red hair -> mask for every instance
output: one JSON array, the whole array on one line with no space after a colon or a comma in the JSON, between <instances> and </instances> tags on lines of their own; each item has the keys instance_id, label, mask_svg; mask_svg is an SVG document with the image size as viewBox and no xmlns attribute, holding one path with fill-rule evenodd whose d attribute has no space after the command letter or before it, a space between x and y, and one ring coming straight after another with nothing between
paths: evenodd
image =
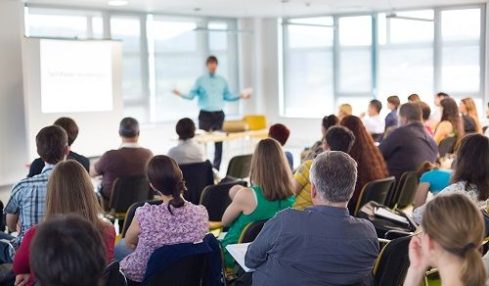
<instances>
[{"instance_id":1,"label":"red hair","mask_svg":"<svg viewBox=\"0 0 489 286\"><path fill-rule=\"evenodd\" d=\"M351 201L354 205L364 185L370 181L384 178L388 176L388 172L386 164L382 155L379 150L375 145L372 136L367 131L362 121L356 116L346 116L339 124L351 130L356 138L352 148L349 154L358 164L358 178L354 193Z\"/></svg>"},{"instance_id":2,"label":"red hair","mask_svg":"<svg viewBox=\"0 0 489 286\"><path fill-rule=\"evenodd\" d=\"M269 130L269 137L272 138L276 140L283 146L285 145L290 135L290 130L284 125L279 123L271 126Z\"/></svg>"}]
</instances>

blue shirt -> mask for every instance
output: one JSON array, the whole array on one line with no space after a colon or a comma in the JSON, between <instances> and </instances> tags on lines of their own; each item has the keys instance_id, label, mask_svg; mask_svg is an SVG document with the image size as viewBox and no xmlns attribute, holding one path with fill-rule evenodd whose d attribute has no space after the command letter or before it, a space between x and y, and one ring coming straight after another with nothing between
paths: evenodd
<instances>
[{"instance_id":1,"label":"blue shirt","mask_svg":"<svg viewBox=\"0 0 489 286\"><path fill-rule=\"evenodd\" d=\"M368 281L371 277L371 272L379 252L379 247L376 230L370 221L350 216L347 208L337 208L325 206L315 206L307 208L303 211L291 209L284 210L266 223L254 242L249 247L245 257L246 266L256 269L253 275L253 286L278 285L348 285Z\"/></svg>"},{"instance_id":2,"label":"blue shirt","mask_svg":"<svg viewBox=\"0 0 489 286\"><path fill-rule=\"evenodd\" d=\"M206 111L212 112L219 111L223 110L225 100L226 101L236 101L240 99L239 95L235 95L230 92L228 84L226 80L222 76L214 74L207 74L198 78L194 85L190 91L188 95L182 95L183 98L191 100L197 97L198 99L198 104L200 109Z\"/></svg>"},{"instance_id":3,"label":"blue shirt","mask_svg":"<svg viewBox=\"0 0 489 286\"><path fill-rule=\"evenodd\" d=\"M20 229L19 235L13 242L15 246L19 245L26 231L31 227L39 223L43 219L44 215L45 204L48 180L52 172L54 165L46 164L41 173L30 178L24 179L14 186L11 192L10 198L4 210L6 214L15 214L19 215Z\"/></svg>"},{"instance_id":4,"label":"blue shirt","mask_svg":"<svg viewBox=\"0 0 489 286\"><path fill-rule=\"evenodd\" d=\"M426 183L430 184L429 191L435 194L440 192L444 189L450 185L451 178L452 176L452 172L448 170L445 170L435 169L424 173L420 178L420 183Z\"/></svg>"}]
</instances>

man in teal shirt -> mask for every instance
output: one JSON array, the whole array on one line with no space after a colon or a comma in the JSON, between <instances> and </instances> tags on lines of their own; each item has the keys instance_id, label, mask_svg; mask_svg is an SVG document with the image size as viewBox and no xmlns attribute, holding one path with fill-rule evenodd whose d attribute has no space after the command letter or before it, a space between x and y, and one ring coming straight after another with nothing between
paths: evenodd
<instances>
[{"instance_id":1,"label":"man in teal shirt","mask_svg":"<svg viewBox=\"0 0 489 286\"><path fill-rule=\"evenodd\" d=\"M185 99L192 100L197 97L200 110L199 117L199 128L208 131L222 130L225 116L223 109L225 101L236 101L240 99L247 99L251 96L249 92L244 92L239 95L235 95L229 90L229 86L226 80L221 76L216 74L218 63L218 59L214 56L209 56L206 62L208 73L198 78L188 94L184 94L177 90L173 91L175 95L179 96ZM213 164L216 169L219 169L222 157L222 142L215 142L215 149L214 160Z\"/></svg>"}]
</instances>

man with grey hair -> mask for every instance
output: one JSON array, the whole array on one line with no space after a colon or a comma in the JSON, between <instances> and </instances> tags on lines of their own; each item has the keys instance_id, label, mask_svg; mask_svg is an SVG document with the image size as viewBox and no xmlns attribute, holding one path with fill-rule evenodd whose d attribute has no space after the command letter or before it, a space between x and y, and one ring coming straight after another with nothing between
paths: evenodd
<instances>
[{"instance_id":1,"label":"man with grey hair","mask_svg":"<svg viewBox=\"0 0 489 286\"><path fill-rule=\"evenodd\" d=\"M357 178L357 164L348 154L337 151L321 153L314 161L311 170L311 194L313 205L303 211L291 209L284 210L268 221L254 242L249 246L245 259L246 266L255 269L253 276L253 285L371 285L371 271L379 251L379 247L375 227L368 221L350 216L347 205L353 193Z\"/></svg>"}]
</instances>

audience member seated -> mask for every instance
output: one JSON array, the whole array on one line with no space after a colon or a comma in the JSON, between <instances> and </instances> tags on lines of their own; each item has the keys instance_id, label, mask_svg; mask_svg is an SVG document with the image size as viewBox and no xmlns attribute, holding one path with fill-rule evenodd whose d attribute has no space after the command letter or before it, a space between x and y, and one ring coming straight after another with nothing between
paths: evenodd
<instances>
[{"instance_id":1,"label":"audience member seated","mask_svg":"<svg viewBox=\"0 0 489 286\"><path fill-rule=\"evenodd\" d=\"M408 102L412 103L416 103L421 102L421 99L418 94L412 94L408 96Z\"/></svg>"},{"instance_id":2,"label":"audience member seated","mask_svg":"<svg viewBox=\"0 0 489 286\"><path fill-rule=\"evenodd\" d=\"M245 257L246 266L257 270L253 273L253 285L370 285L371 272L379 251L377 236L374 226L366 220L352 217L348 214L347 203L353 192L357 176L357 168L356 163L348 154L333 151L321 154L316 158L311 168L312 196L314 205L302 211L290 209L280 212L266 224L256 239L249 247Z\"/></svg>"},{"instance_id":3,"label":"audience member seated","mask_svg":"<svg viewBox=\"0 0 489 286\"><path fill-rule=\"evenodd\" d=\"M432 128L431 127L429 120L430 120L431 110L430 106L426 103L421 101L416 103L420 106L422 114L422 121L425 128L427 132L430 136L434 136L434 132Z\"/></svg>"},{"instance_id":4,"label":"audience member seated","mask_svg":"<svg viewBox=\"0 0 489 286\"><path fill-rule=\"evenodd\" d=\"M76 123L73 119L66 117L61 117L54 122L54 126L55 125L59 126L65 130L68 136L68 146L72 147L71 146L77 138L79 131L79 129ZM45 166L45 164L42 158L37 158L32 162L30 166L29 173L26 177L32 177L36 175L40 174ZM89 159L81 155L70 150L69 154L68 154L67 158L79 162L89 173L90 163Z\"/></svg>"},{"instance_id":5,"label":"audience member seated","mask_svg":"<svg viewBox=\"0 0 489 286\"><path fill-rule=\"evenodd\" d=\"M378 148L376 147L372 137L368 133L365 127L357 116L348 116L343 119L340 124L352 131L355 137L355 141L349 154L358 163L358 176L352 197L349 201L348 207L351 213L353 214L359 197L364 185L371 181L388 177L388 172L386 164Z\"/></svg>"},{"instance_id":6,"label":"audience member seated","mask_svg":"<svg viewBox=\"0 0 489 286\"><path fill-rule=\"evenodd\" d=\"M354 114L353 113L352 107L350 104L344 103L346 104L341 104L339 107L337 116L340 122L344 117Z\"/></svg>"},{"instance_id":7,"label":"audience member seated","mask_svg":"<svg viewBox=\"0 0 489 286\"><path fill-rule=\"evenodd\" d=\"M58 286L62 285L79 286L89 286L100 285L106 265L106 255L103 242L96 225L77 216L73 215L54 218L41 225L30 249L32 253L30 263L32 270L40 285L45 286Z\"/></svg>"},{"instance_id":8,"label":"audience member seated","mask_svg":"<svg viewBox=\"0 0 489 286\"><path fill-rule=\"evenodd\" d=\"M290 135L290 131L285 125L281 124L273 124L269 129L269 138L270 138L274 139L280 143L282 147L285 145ZM285 153L286 158L291 170L294 170L294 162L292 153L289 151L284 151Z\"/></svg>"},{"instance_id":9,"label":"audience member seated","mask_svg":"<svg viewBox=\"0 0 489 286\"><path fill-rule=\"evenodd\" d=\"M382 103L378 100L375 99L369 102L368 108L367 117L362 116L363 122L368 132L373 136L376 141L380 141L385 129L385 124L384 119L381 118L380 114L382 107Z\"/></svg>"},{"instance_id":10,"label":"audience member seated","mask_svg":"<svg viewBox=\"0 0 489 286\"><path fill-rule=\"evenodd\" d=\"M291 207L294 203L295 198L293 194L292 175L287 163L280 144L274 139L264 139L259 142L252 157L250 174L251 188L247 188L239 185L233 187L230 191L231 203L226 210L222 218L222 225L230 228L222 241L223 250L227 245L237 243L241 233L247 224L256 221L268 219L272 218L275 214L281 210ZM225 265L229 268L233 267L234 261L225 249Z\"/></svg>"},{"instance_id":11,"label":"audience member seated","mask_svg":"<svg viewBox=\"0 0 489 286\"><path fill-rule=\"evenodd\" d=\"M388 108L390 111L388 115L386 116L385 121L385 126L384 137L385 137L394 129L398 127L398 109L400 105L400 100L398 96L389 96L387 99L388 104Z\"/></svg>"},{"instance_id":12,"label":"audience member seated","mask_svg":"<svg viewBox=\"0 0 489 286\"><path fill-rule=\"evenodd\" d=\"M432 130L435 130L439 123L440 123L442 115L442 111L441 102L443 99L451 97L446 93L442 92L439 92L434 95L434 99L435 109L432 110L429 123Z\"/></svg>"},{"instance_id":13,"label":"audience member seated","mask_svg":"<svg viewBox=\"0 0 489 286\"><path fill-rule=\"evenodd\" d=\"M438 160L434 163L430 162L426 162L421 165L417 170L419 181L419 183L414 202L414 206L415 208L425 203L426 200L429 193L435 195L437 194L450 185L452 175L452 171L448 169L441 169L440 163Z\"/></svg>"},{"instance_id":14,"label":"audience member seated","mask_svg":"<svg viewBox=\"0 0 489 286\"><path fill-rule=\"evenodd\" d=\"M68 137L64 129L56 125L42 128L36 136L37 153L45 163L43 170L39 175L24 179L14 186L10 194L10 198L4 210L6 214L6 222L9 230L13 232L18 231L18 236L14 238L0 231L0 238L11 239L14 246L18 247L26 231L34 225L38 224L44 216L45 212L45 204L48 181L48 179L52 172L55 165L64 160L69 152L68 141Z\"/></svg>"},{"instance_id":15,"label":"audience member seated","mask_svg":"<svg viewBox=\"0 0 489 286\"><path fill-rule=\"evenodd\" d=\"M294 206L295 209L303 209L312 205L310 175L310 170L313 160L307 160L298 168L294 175L293 186L294 184L294 193L296 194L296 198ZM355 137L349 129L341 126L334 126L328 130L323 139L323 149L326 151L339 151L349 153L355 141Z\"/></svg>"},{"instance_id":16,"label":"audience member seated","mask_svg":"<svg viewBox=\"0 0 489 286\"><path fill-rule=\"evenodd\" d=\"M189 118L183 118L178 121L176 127L176 132L179 136L179 140L178 145L170 149L168 153L168 156L175 160L178 165L195 163L204 162L206 158L205 152L203 146L194 140L196 127L193 121Z\"/></svg>"},{"instance_id":17,"label":"audience member seated","mask_svg":"<svg viewBox=\"0 0 489 286\"><path fill-rule=\"evenodd\" d=\"M379 148L387 164L390 175L399 179L404 172L411 171L415 171L424 161L435 162L438 152L438 146L431 136L426 132L421 120L421 110L418 104L412 103L407 103L400 106L400 127L395 130L380 144Z\"/></svg>"},{"instance_id":18,"label":"audience member seated","mask_svg":"<svg viewBox=\"0 0 489 286\"><path fill-rule=\"evenodd\" d=\"M476 105L473 99L469 97L462 99L459 105L459 109L463 119L465 133L477 133L482 134L482 127L479 118Z\"/></svg>"},{"instance_id":19,"label":"audience member seated","mask_svg":"<svg viewBox=\"0 0 489 286\"><path fill-rule=\"evenodd\" d=\"M322 147L323 147L322 139L316 142L315 142L313 146L304 150L301 154L301 163L303 163L308 160L313 160L316 156L324 151ZM332 114L331 115L325 116L324 116L322 120L321 131L322 137L323 139L325 135L329 129L330 128L339 124L339 119L336 115Z\"/></svg>"},{"instance_id":20,"label":"audience member seated","mask_svg":"<svg viewBox=\"0 0 489 286\"><path fill-rule=\"evenodd\" d=\"M456 137L458 141L464 136L464 127L462 119L459 112L458 107L454 99L450 98L446 98L441 101L442 113L441 121L437 126L435 130L434 138L436 143L439 144L445 139L452 136Z\"/></svg>"},{"instance_id":21,"label":"audience member seated","mask_svg":"<svg viewBox=\"0 0 489 286\"><path fill-rule=\"evenodd\" d=\"M139 124L137 120L130 117L125 117L120 123L119 132L122 142L120 149L107 151L100 158L95 164L91 170L91 175L95 177L101 175L102 177L102 184L99 191L104 201L104 209L108 209L108 204L110 200L113 182L119 177L140 176L144 176L146 165L153 155L151 151L140 146L138 142L140 132L139 128Z\"/></svg>"},{"instance_id":22,"label":"audience member seated","mask_svg":"<svg viewBox=\"0 0 489 286\"><path fill-rule=\"evenodd\" d=\"M464 137L461 141L460 147L456 154L455 166L451 182L453 183L437 195L445 195L453 193L461 193L468 196L480 207L486 207L489 196L489 173L486 171L489 170L489 138L479 134L471 134ZM420 223L422 219L425 209L424 205L414 210L413 215L415 222Z\"/></svg>"},{"instance_id":23,"label":"audience member seated","mask_svg":"<svg viewBox=\"0 0 489 286\"><path fill-rule=\"evenodd\" d=\"M202 206L197 206L184 200L182 194L185 189L185 185L182 173L175 161L169 157L160 155L153 158L148 164L147 173L148 178L154 191L160 194L163 203L159 205L146 204L136 210L135 215L127 231L125 238L116 248L116 257L120 258L126 254L128 254L120 263L122 270L128 279L137 282L142 282L145 272L147 263L152 253L157 249L165 245L171 245L183 243L194 243L202 240L208 231L208 215L206 209Z\"/></svg>"},{"instance_id":24,"label":"audience member seated","mask_svg":"<svg viewBox=\"0 0 489 286\"><path fill-rule=\"evenodd\" d=\"M422 234L412 237L409 246L409 254L410 264L405 281L403 286L418 286L423 284L426 271L432 267L437 269L441 279L441 285L480 286L486 285L487 276L479 249L484 237L484 224L481 212L467 197L459 194L454 194L447 196L438 196L428 204L421 225L423 230Z\"/></svg>"},{"instance_id":25,"label":"audience member seated","mask_svg":"<svg viewBox=\"0 0 489 286\"><path fill-rule=\"evenodd\" d=\"M102 238L105 246L105 261L109 262L113 260L115 236L115 230L112 224L101 219L100 213L101 209L93 188L90 177L82 165L77 162L72 160L57 163L49 179L46 198L44 221L49 221L57 215L76 214L86 219L95 227ZM38 230L43 223L39 225L31 227L26 233L16 254L13 265L13 270L17 275L15 280L19 283L22 281L28 282L27 285L34 285L29 264L29 258L31 254L29 250L33 239L36 239Z\"/></svg>"}]
</instances>

